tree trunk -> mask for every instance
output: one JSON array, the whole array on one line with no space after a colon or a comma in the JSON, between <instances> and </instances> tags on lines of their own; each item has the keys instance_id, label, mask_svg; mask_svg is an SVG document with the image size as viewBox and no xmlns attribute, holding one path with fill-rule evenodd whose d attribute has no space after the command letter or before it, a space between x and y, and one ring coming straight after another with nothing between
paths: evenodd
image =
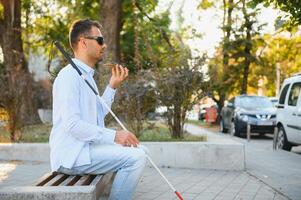
<instances>
[{"instance_id":1,"label":"tree trunk","mask_svg":"<svg viewBox=\"0 0 301 200\"><path fill-rule=\"evenodd\" d=\"M223 92L219 94L219 99L214 99L215 102L217 102L218 109L217 107L218 116L217 120L219 120L216 122L221 122L219 121L221 118L221 111L224 105L224 101L226 100L225 93Z\"/></svg>"},{"instance_id":2,"label":"tree trunk","mask_svg":"<svg viewBox=\"0 0 301 200\"><path fill-rule=\"evenodd\" d=\"M19 116L11 116L11 118L17 120L14 124L30 124L39 122L39 118L33 97L32 77L28 69L26 60L23 51L21 35L21 4L20 0L11 0L9 1L1 0L4 10L2 19L0 19L0 44L3 51L4 61L4 73L1 80L5 82L1 89L1 101L4 102L6 109L14 109L15 111L8 113Z\"/></svg>"},{"instance_id":3,"label":"tree trunk","mask_svg":"<svg viewBox=\"0 0 301 200\"><path fill-rule=\"evenodd\" d=\"M120 37L121 25L122 5L122 0L100 0L101 7L100 10L101 25L103 26L102 33L105 39L105 43L107 44L106 56L106 60L109 62L115 62L119 63L120 61Z\"/></svg>"},{"instance_id":4,"label":"tree trunk","mask_svg":"<svg viewBox=\"0 0 301 200\"><path fill-rule=\"evenodd\" d=\"M133 21L134 43L134 61L136 69L137 70L138 70L142 68L141 63L141 57L139 49L139 39L138 24L137 15L136 0L132 0L132 6L133 16Z\"/></svg>"},{"instance_id":5,"label":"tree trunk","mask_svg":"<svg viewBox=\"0 0 301 200\"><path fill-rule=\"evenodd\" d=\"M166 116L167 118L167 122L169 130L169 131L173 137L173 117L172 119L173 115L173 110L169 107L168 106Z\"/></svg>"},{"instance_id":6,"label":"tree trunk","mask_svg":"<svg viewBox=\"0 0 301 200\"><path fill-rule=\"evenodd\" d=\"M224 69L227 69L229 62L229 48L228 48L230 40L231 33L232 27L232 14L234 7L234 5L233 0L229 0L228 3L224 0L224 12L227 12L223 14L225 15L224 16L224 17L228 18L223 20L227 22L226 23L224 27L224 35L223 52L223 63Z\"/></svg>"},{"instance_id":7,"label":"tree trunk","mask_svg":"<svg viewBox=\"0 0 301 200\"><path fill-rule=\"evenodd\" d=\"M100 21L102 25L101 31L104 37L104 41L107 46L105 54L105 63L120 63L120 36L121 26L122 4L123 0L100 0ZM104 89L108 83L109 78L110 80L111 73L110 69L104 67L100 65L98 71L100 76L95 77L97 83L100 89Z\"/></svg>"},{"instance_id":8,"label":"tree trunk","mask_svg":"<svg viewBox=\"0 0 301 200\"><path fill-rule=\"evenodd\" d=\"M234 4L233 0L229 0L228 2L225 0L223 1L224 7L224 17L223 22L224 26L223 33L224 31L223 48L223 74L223 82L226 82L227 78L227 73L229 69L229 57L230 59L229 53L229 49L230 41L232 26L232 13L234 8ZM220 106L224 106L223 105L226 98L226 94L228 90L228 86L227 85L223 85L220 90L219 93L220 98L218 103L220 108L219 110L220 112L221 108Z\"/></svg>"},{"instance_id":9,"label":"tree trunk","mask_svg":"<svg viewBox=\"0 0 301 200\"><path fill-rule=\"evenodd\" d=\"M252 45L251 36L252 26L252 22L250 22L249 16L246 9L245 0L242 1L243 5L243 12L245 21L246 29L246 41L245 50L244 48L245 55L243 77L241 88L241 94L247 94L248 78L249 74L249 70L251 62L251 53Z\"/></svg>"},{"instance_id":10,"label":"tree trunk","mask_svg":"<svg viewBox=\"0 0 301 200\"><path fill-rule=\"evenodd\" d=\"M143 129L143 122L141 110L141 101L140 96L137 95L136 97L136 101L137 105L136 106L137 110L136 114L137 124L136 128L137 127L135 134L138 138L140 137L142 129Z\"/></svg>"},{"instance_id":11,"label":"tree trunk","mask_svg":"<svg viewBox=\"0 0 301 200\"><path fill-rule=\"evenodd\" d=\"M172 137L175 138L181 138L183 137L182 133L181 124L181 106L179 105L175 105L174 108L173 122L172 133Z\"/></svg>"}]
</instances>

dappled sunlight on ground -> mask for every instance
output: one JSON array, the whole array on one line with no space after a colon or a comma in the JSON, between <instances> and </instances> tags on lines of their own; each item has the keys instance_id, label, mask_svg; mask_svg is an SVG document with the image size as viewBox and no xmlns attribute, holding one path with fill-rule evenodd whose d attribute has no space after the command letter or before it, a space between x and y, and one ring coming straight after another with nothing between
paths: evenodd
<instances>
[{"instance_id":1,"label":"dappled sunlight on ground","mask_svg":"<svg viewBox=\"0 0 301 200\"><path fill-rule=\"evenodd\" d=\"M0 182L2 182L6 180L9 176L10 173L16 169L17 165L18 165L23 162L19 161L10 161L9 163L5 162L0 162Z\"/></svg>"}]
</instances>

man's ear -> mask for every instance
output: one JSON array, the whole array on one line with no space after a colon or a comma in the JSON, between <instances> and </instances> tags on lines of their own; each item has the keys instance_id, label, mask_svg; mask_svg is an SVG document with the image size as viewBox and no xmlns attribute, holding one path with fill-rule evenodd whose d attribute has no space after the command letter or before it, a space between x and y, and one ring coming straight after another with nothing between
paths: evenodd
<instances>
[{"instance_id":1,"label":"man's ear","mask_svg":"<svg viewBox=\"0 0 301 200\"><path fill-rule=\"evenodd\" d=\"M78 44L79 46L80 44L81 48L86 48L87 46L85 41L83 37L80 37Z\"/></svg>"}]
</instances>

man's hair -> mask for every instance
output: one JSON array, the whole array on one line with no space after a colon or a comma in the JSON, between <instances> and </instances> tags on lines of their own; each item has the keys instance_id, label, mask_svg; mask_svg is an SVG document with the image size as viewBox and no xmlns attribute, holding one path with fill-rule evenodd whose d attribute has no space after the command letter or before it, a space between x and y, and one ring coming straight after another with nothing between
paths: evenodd
<instances>
[{"instance_id":1,"label":"man's hair","mask_svg":"<svg viewBox=\"0 0 301 200\"><path fill-rule=\"evenodd\" d=\"M73 50L76 48L80 36L89 34L93 26L99 28L97 29L101 29L102 27L99 22L88 19L82 19L84 20L80 20L74 21L70 28L69 35L69 41L70 45Z\"/></svg>"}]
</instances>

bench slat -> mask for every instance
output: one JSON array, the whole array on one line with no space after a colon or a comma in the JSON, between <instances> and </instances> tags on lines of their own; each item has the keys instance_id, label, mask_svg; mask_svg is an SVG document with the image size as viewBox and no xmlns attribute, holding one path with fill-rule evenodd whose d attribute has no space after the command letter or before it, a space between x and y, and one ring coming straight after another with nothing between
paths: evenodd
<instances>
[{"instance_id":1,"label":"bench slat","mask_svg":"<svg viewBox=\"0 0 301 200\"><path fill-rule=\"evenodd\" d=\"M57 186L69 177L69 175L63 174L64 175L60 177L62 178L57 179L54 183L53 181L53 185L52 183L51 186Z\"/></svg>"},{"instance_id":2,"label":"bench slat","mask_svg":"<svg viewBox=\"0 0 301 200\"><path fill-rule=\"evenodd\" d=\"M73 179L77 176L74 175L68 175L68 178L63 181L63 182L58 185L60 186L67 186L72 180Z\"/></svg>"},{"instance_id":3,"label":"bench slat","mask_svg":"<svg viewBox=\"0 0 301 200\"><path fill-rule=\"evenodd\" d=\"M103 177L103 175L97 175L94 179L90 184L90 185L94 185L95 186L100 182Z\"/></svg>"},{"instance_id":4,"label":"bench slat","mask_svg":"<svg viewBox=\"0 0 301 200\"><path fill-rule=\"evenodd\" d=\"M58 174L46 183L42 186L52 186L53 185L58 181L64 177L64 174Z\"/></svg>"},{"instance_id":5,"label":"bench slat","mask_svg":"<svg viewBox=\"0 0 301 200\"><path fill-rule=\"evenodd\" d=\"M95 177L91 177L91 175L85 175L81 177L80 180L79 180L73 185L77 186L86 185L90 185L86 183L90 182L91 183Z\"/></svg>"},{"instance_id":6,"label":"bench slat","mask_svg":"<svg viewBox=\"0 0 301 200\"><path fill-rule=\"evenodd\" d=\"M68 182L66 186L72 186L82 177L78 175L76 175L69 183Z\"/></svg>"},{"instance_id":7,"label":"bench slat","mask_svg":"<svg viewBox=\"0 0 301 200\"><path fill-rule=\"evenodd\" d=\"M57 173L55 172L51 173L48 173L43 176L39 179L35 185L38 186L42 186L44 185L57 175Z\"/></svg>"},{"instance_id":8,"label":"bench slat","mask_svg":"<svg viewBox=\"0 0 301 200\"><path fill-rule=\"evenodd\" d=\"M92 182L97 176L98 175L89 175L89 176L83 184L84 185L90 185Z\"/></svg>"}]
</instances>

